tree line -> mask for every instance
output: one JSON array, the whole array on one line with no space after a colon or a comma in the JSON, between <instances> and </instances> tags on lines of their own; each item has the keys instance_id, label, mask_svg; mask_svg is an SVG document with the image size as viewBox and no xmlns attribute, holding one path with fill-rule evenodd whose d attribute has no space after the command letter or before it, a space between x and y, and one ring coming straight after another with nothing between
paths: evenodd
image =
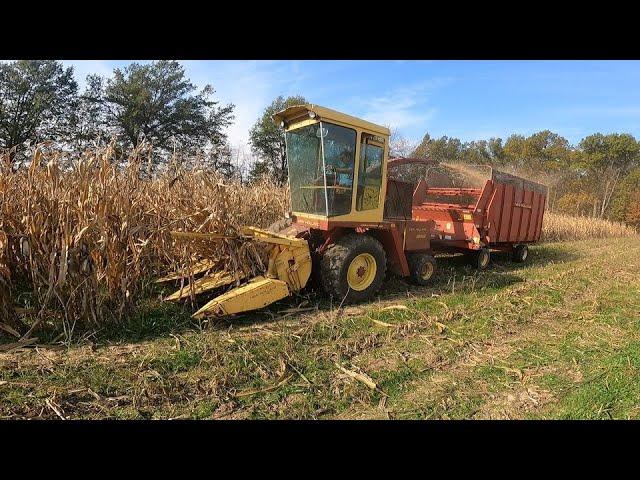
<instances>
[{"instance_id":1,"label":"tree line","mask_svg":"<svg viewBox=\"0 0 640 480\"><path fill-rule=\"evenodd\" d=\"M150 142L156 154L154 159L160 161L177 148L183 154L208 156L209 161L223 163L228 144L224 129L232 123L234 105L221 105L213 99L214 90L209 84L198 90L188 79L182 66L177 61L159 61L148 64L131 63L123 69L115 68L112 77L107 78L97 75L88 75L85 89L81 92L73 75L73 67L64 68L62 62L51 60L22 60L0 64L0 148L8 149L13 162L22 161L29 145L45 142L66 150L81 150L114 139L119 148L124 149L138 146L143 141Z\"/></svg>"},{"instance_id":2,"label":"tree line","mask_svg":"<svg viewBox=\"0 0 640 480\"><path fill-rule=\"evenodd\" d=\"M78 151L111 141L124 151L145 141L153 145L154 162L161 163L176 152L185 157L197 157L227 177L238 176L238 165L224 130L234 121L234 104L222 105L214 99L215 91L210 84L199 89L188 79L182 66L177 61L157 61L146 64L132 63L122 69L115 68L111 77L88 75L84 90L80 91L71 67L65 68L61 62L52 60L22 60L0 64L0 147L11 152L10 158L18 164L26 159L30 145L45 143L66 151ZM492 165L542 182L550 187L549 206L553 211L613 219L640 226L640 144L630 133L591 134L574 146L560 134L545 130L528 136L513 134L506 139L496 138L466 142L450 137L433 138L428 134L416 145L394 132L391 141L392 155L427 157L436 160ZM250 145L254 158L244 179L251 181L266 175L281 184L286 184L288 171L283 131L273 120L273 114L289 106L308 102L303 96L279 96L268 105L249 131Z\"/></svg>"},{"instance_id":3,"label":"tree line","mask_svg":"<svg viewBox=\"0 0 640 480\"><path fill-rule=\"evenodd\" d=\"M489 165L539 181L549 186L549 208L557 212L617 220L640 227L640 143L630 134L613 133L609 134L596 133L585 137L575 146L558 134L545 129L529 136L513 134L504 141L500 138L466 142L445 136L433 139L428 133L411 152L411 156L432 158L436 160Z\"/></svg>"}]
</instances>

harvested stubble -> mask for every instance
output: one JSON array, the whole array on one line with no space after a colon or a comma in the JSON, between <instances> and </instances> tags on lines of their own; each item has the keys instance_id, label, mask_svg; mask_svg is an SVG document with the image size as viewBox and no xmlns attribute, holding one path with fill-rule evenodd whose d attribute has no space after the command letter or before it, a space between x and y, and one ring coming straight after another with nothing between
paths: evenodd
<instances>
[{"instance_id":1,"label":"harvested stubble","mask_svg":"<svg viewBox=\"0 0 640 480\"><path fill-rule=\"evenodd\" d=\"M635 235L638 233L634 228L621 223L608 220L588 217L579 217L550 212L545 212L541 240L544 241L566 241L596 238L619 237L627 237Z\"/></svg>"},{"instance_id":2,"label":"harvested stubble","mask_svg":"<svg viewBox=\"0 0 640 480\"><path fill-rule=\"evenodd\" d=\"M40 326L69 329L75 326L82 329L125 320L154 278L206 258L223 265L229 270L252 274L261 263L256 259L262 253L253 245L232 240L195 244L175 241L168 232L176 230L237 234L241 225L267 226L282 217L288 206L285 190L265 180L249 187L223 180L219 175L200 166L186 170L174 162L163 172L153 176L148 175L149 147L144 145L130 153L126 159L118 158L114 145L70 158L59 153L36 150L30 167L13 171L7 155L0 159L0 301L1 314L15 327L23 332L30 327L19 320L10 306L18 303L32 312L32 320ZM21 292L19 303L16 298L17 290Z\"/></svg>"}]
</instances>

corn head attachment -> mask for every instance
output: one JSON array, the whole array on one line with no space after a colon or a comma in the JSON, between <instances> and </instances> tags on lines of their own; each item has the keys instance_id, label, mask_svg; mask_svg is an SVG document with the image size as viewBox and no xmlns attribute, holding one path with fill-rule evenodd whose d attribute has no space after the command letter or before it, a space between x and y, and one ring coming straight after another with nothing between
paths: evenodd
<instances>
[{"instance_id":1,"label":"corn head attachment","mask_svg":"<svg viewBox=\"0 0 640 480\"><path fill-rule=\"evenodd\" d=\"M177 301L234 283L242 284L214 298L193 314L193 318L203 318L209 316L224 316L259 309L299 291L307 284L311 273L312 265L309 247L306 240L275 233L253 227L242 227L242 239L257 241L267 244L269 259L266 274L247 280L242 273L236 274L227 271L223 271L207 274L168 296L165 300ZM187 240L192 239L213 241L238 237L215 234L183 232L171 232L174 238ZM205 272L214 267L214 263L205 260L192 267L191 271L193 275ZM157 280L157 282L174 281L187 277L186 272L178 272Z\"/></svg>"}]
</instances>

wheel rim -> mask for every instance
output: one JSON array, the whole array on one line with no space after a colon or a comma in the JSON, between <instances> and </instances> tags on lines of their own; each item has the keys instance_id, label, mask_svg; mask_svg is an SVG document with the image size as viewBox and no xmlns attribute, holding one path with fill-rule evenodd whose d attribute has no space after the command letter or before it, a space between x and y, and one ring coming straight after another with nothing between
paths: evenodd
<instances>
[{"instance_id":1,"label":"wheel rim","mask_svg":"<svg viewBox=\"0 0 640 480\"><path fill-rule=\"evenodd\" d=\"M480 255L480 264L483 268L484 267L488 264L489 260L489 256L487 252L486 251L482 251Z\"/></svg>"},{"instance_id":2,"label":"wheel rim","mask_svg":"<svg viewBox=\"0 0 640 480\"><path fill-rule=\"evenodd\" d=\"M527 258L528 254L528 249L524 247L521 256L522 260L525 260Z\"/></svg>"},{"instance_id":3,"label":"wheel rim","mask_svg":"<svg viewBox=\"0 0 640 480\"><path fill-rule=\"evenodd\" d=\"M373 282L375 278L377 270L377 265L374 257L368 253L362 253L354 258L350 263L347 274L347 281L349 286L352 290L361 291L369 287Z\"/></svg>"},{"instance_id":4,"label":"wheel rim","mask_svg":"<svg viewBox=\"0 0 640 480\"><path fill-rule=\"evenodd\" d=\"M434 266L429 261L422 266L420 274L423 280L429 280L433 274L434 270Z\"/></svg>"}]
</instances>

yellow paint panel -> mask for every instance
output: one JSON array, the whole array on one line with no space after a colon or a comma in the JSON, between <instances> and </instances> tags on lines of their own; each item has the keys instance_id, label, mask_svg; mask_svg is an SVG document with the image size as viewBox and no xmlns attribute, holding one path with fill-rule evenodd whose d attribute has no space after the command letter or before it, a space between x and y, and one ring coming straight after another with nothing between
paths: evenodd
<instances>
[{"instance_id":1,"label":"yellow paint panel","mask_svg":"<svg viewBox=\"0 0 640 480\"><path fill-rule=\"evenodd\" d=\"M212 275L208 275L194 281L182 289L175 292L166 298L167 301L176 301L182 299L187 298L192 294L197 295L203 292L233 283L237 278L239 280L244 278L244 274L240 273L236 279L236 276L229 272L224 271L222 272L218 272Z\"/></svg>"},{"instance_id":2,"label":"yellow paint panel","mask_svg":"<svg viewBox=\"0 0 640 480\"><path fill-rule=\"evenodd\" d=\"M208 316L222 316L244 312L262 308L289 295L289 289L285 281L270 278L257 277L249 283L240 287L235 288L224 294L213 299L205 305L192 316L195 318L202 318Z\"/></svg>"},{"instance_id":3,"label":"yellow paint panel","mask_svg":"<svg viewBox=\"0 0 640 480\"><path fill-rule=\"evenodd\" d=\"M181 231L171 231L170 234L173 237L177 239L196 240L212 240L233 239L238 237L235 235L228 235L216 233L185 232Z\"/></svg>"},{"instance_id":4,"label":"yellow paint panel","mask_svg":"<svg viewBox=\"0 0 640 480\"><path fill-rule=\"evenodd\" d=\"M380 190L380 187L376 186L365 186L363 190L363 196L361 204L357 210L371 210L377 208L378 206Z\"/></svg>"},{"instance_id":5,"label":"yellow paint panel","mask_svg":"<svg viewBox=\"0 0 640 480\"><path fill-rule=\"evenodd\" d=\"M191 272L192 275L196 275L205 271L213 267L216 264L210 260L204 260L194 264L190 271L186 268L181 271L173 273L161 278L157 279L154 283L161 283L165 282L179 280L188 277Z\"/></svg>"},{"instance_id":6,"label":"yellow paint panel","mask_svg":"<svg viewBox=\"0 0 640 480\"><path fill-rule=\"evenodd\" d=\"M273 119L278 123L283 120L286 122L294 121L297 127L299 121L307 121L308 117L308 112L313 112L317 115L312 121L320 121L324 120L341 122L359 128L378 133L386 137L390 136L390 130L386 127L369 122L359 118L355 117L327 108L318 105L308 104L292 106L275 114Z\"/></svg>"},{"instance_id":7,"label":"yellow paint panel","mask_svg":"<svg viewBox=\"0 0 640 480\"><path fill-rule=\"evenodd\" d=\"M279 234L255 227L248 227L242 227L243 235L251 236L257 240L268 243L292 246L306 247L308 244L306 240L290 236Z\"/></svg>"}]
</instances>

